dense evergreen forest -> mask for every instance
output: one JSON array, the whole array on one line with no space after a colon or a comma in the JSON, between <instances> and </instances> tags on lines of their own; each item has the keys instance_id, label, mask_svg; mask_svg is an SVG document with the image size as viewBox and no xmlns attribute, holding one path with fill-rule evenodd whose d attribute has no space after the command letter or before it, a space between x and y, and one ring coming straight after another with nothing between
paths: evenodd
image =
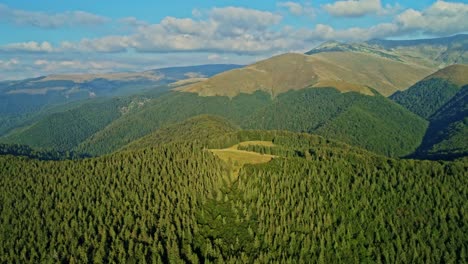
<instances>
[{"instance_id":1,"label":"dense evergreen forest","mask_svg":"<svg viewBox=\"0 0 468 264\"><path fill-rule=\"evenodd\" d=\"M52 148L63 151L70 150L76 145L98 131L102 129L111 122L121 116L123 113L122 109L136 100L131 97L122 97L124 98L100 99L79 104L76 107L62 111L53 112L30 126L24 129L19 133L13 133L2 141L9 143L26 144L36 148Z\"/></svg>"},{"instance_id":2,"label":"dense evergreen forest","mask_svg":"<svg viewBox=\"0 0 468 264\"><path fill-rule=\"evenodd\" d=\"M390 98L411 111L428 120L434 113L451 99L460 89L460 87L446 79L438 78L433 78L421 81L404 91L399 91L392 95Z\"/></svg>"},{"instance_id":3,"label":"dense evergreen forest","mask_svg":"<svg viewBox=\"0 0 468 264\"><path fill-rule=\"evenodd\" d=\"M417 150L414 156L419 158L434 159L453 159L466 156L468 155L468 85L466 85L458 92L445 104L436 112L431 116L430 123L422 142L420 146Z\"/></svg>"},{"instance_id":4,"label":"dense evergreen forest","mask_svg":"<svg viewBox=\"0 0 468 264\"><path fill-rule=\"evenodd\" d=\"M353 92L342 93L332 88L312 88L296 91L291 91L281 94L274 98L266 93L258 91L252 94L241 94L233 98L218 96L203 97L195 94L178 92L170 93L153 100L140 109L131 114L123 116L88 138L75 149L81 152L100 155L112 152L146 135L159 128L167 126L197 115L206 114L222 116L243 129L287 130L291 131L313 133L359 146L378 153L393 156L403 156L411 153L419 146L427 126L428 122L381 95L368 96Z\"/></svg>"},{"instance_id":5,"label":"dense evergreen forest","mask_svg":"<svg viewBox=\"0 0 468 264\"><path fill-rule=\"evenodd\" d=\"M202 121L216 127L226 125L225 133L207 134L202 141L186 133L179 139L169 136L175 129L168 127L166 135L158 134L156 138L167 139L167 143L147 142L125 150L101 157L72 161L46 161L9 155L0 155L0 262L38 263L43 262L98 263L117 262L140 263L350 263L466 263L468 246L468 197L467 158L449 162L402 160L380 156L359 148L313 135L276 131L236 131L221 119L201 117ZM242 146L244 150L273 154L277 157L267 163L243 166L237 178L229 177L236 160L223 162L209 150L229 147L240 142L256 140L272 142L267 146ZM200 128L192 120L182 124L195 135Z\"/></svg>"}]
</instances>

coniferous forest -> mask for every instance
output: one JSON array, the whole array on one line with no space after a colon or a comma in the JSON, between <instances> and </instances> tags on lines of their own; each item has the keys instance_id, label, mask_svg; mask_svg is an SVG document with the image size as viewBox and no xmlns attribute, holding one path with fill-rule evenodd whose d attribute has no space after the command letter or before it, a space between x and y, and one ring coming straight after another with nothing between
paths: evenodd
<instances>
[{"instance_id":1,"label":"coniferous forest","mask_svg":"<svg viewBox=\"0 0 468 264\"><path fill-rule=\"evenodd\" d=\"M335 141L312 135L273 131L238 131L215 136L208 140L188 140L186 136L151 146L146 145L100 157L77 160L50 161L7 155L0 156L1 179L0 262L38 263L42 262L85 263L125 262L130 263L303 263L463 263L467 261L468 184L466 158L448 162L392 159ZM244 165L236 176L231 174L237 160L222 161L210 151L249 141L271 142L270 146L250 145L238 148L251 152L276 155L269 163Z\"/></svg>"}]
</instances>

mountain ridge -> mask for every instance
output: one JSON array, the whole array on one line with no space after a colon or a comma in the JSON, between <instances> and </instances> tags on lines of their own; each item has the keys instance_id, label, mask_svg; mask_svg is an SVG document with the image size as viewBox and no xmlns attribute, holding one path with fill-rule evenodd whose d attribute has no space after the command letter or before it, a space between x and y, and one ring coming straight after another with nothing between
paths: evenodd
<instances>
[{"instance_id":1,"label":"mountain ridge","mask_svg":"<svg viewBox=\"0 0 468 264\"><path fill-rule=\"evenodd\" d=\"M373 95L371 88L387 96L397 90L401 90L433 72L433 69L422 66L406 64L369 54L354 52L332 52L309 55L294 53L288 53L276 56L241 68L215 75L207 80L183 87L180 91L197 93L202 96L227 96L232 97L240 93L251 93L257 90L265 91L274 97L290 90L298 90L310 87L333 87L343 92L353 91L368 95Z\"/></svg>"}]
</instances>

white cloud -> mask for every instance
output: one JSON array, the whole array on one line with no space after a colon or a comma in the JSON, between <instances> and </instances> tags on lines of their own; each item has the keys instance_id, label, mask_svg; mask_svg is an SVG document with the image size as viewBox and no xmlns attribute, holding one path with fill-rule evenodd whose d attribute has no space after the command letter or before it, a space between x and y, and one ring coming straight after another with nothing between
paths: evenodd
<instances>
[{"instance_id":1,"label":"white cloud","mask_svg":"<svg viewBox=\"0 0 468 264\"><path fill-rule=\"evenodd\" d=\"M468 4L442 1L438 1L423 11L418 11L413 9L409 9L397 16L396 21L402 31L419 31L426 33L440 35L454 34L460 32L468 31Z\"/></svg>"},{"instance_id":2,"label":"white cloud","mask_svg":"<svg viewBox=\"0 0 468 264\"><path fill-rule=\"evenodd\" d=\"M341 30L337 30L328 25L318 24L313 30L306 32L301 33L311 41L316 40L314 41L321 40L319 41L333 40L356 41L363 41L371 39L380 38L398 35L400 29L395 24L389 23L383 23L375 25L369 28L364 28L354 27L346 29Z\"/></svg>"},{"instance_id":3,"label":"white cloud","mask_svg":"<svg viewBox=\"0 0 468 264\"><path fill-rule=\"evenodd\" d=\"M133 40L128 36L106 36L101 38L93 39L83 39L78 42L62 42L59 48L56 49L56 51L61 51L84 52L101 52L105 53L122 52L126 51L129 47L133 46Z\"/></svg>"},{"instance_id":4,"label":"white cloud","mask_svg":"<svg viewBox=\"0 0 468 264\"><path fill-rule=\"evenodd\" d=\"M120 19L119 22L125 25L133 27L143 27L148 25L150 24L145 21L139 20L137 18L133 17L127 17Z\"/></svg>"},{"instance_id":5,"label":"white cloud","mask_svg":"<svg viewBox=\"0 0 468 264\"><path fill-rule=\"evenodd\" d=\"M326 11L333 16L342 17L358 17L363 16L369 14L376 14L382 10L381 1L379 0L345 0L343 1L337 1L332 4L327 4L323 6Z\"/></svg>"},{"instance_id":6,"label":"white cloud","mask_svg":"<svg viewBox=\"0 0 468 264\"><path fill-rule=\"evenodd\" d=\"M210 18L218 23L220 27L237 28L243 30L263 30L273 25L277 24L281 21L282 17L280 15L265 11L261 11L257 10L238 7L226 7L222 8L213 8L209 13Z\"/></svg>"},{"instance_id":7,"label":"white cloud","mask_svg":"<svg viewBox=\"0 0 468 264\"><path fill-rule=\"evenodd\" d=\"M166 17L159 24L155 24L139 29L137 33L131 36L133 42L127 41L128 47L144 52L198 51L217 52L239 52L243 53L256 52L262 52L270 49L274 46L271 41L276 32L270 28L276 25L283 19L280 15L269 12L243 8L233 7L227 7L223 8L214 8L204 13L198 12L200 19Z\"/></svg>"},{"instance_id":8,"label":"white cloud","mask_svg":"<svg viewBox=\"0 0 468 264\"><path fill-rule=\"evenodd\" d=\"M289 1L285 2L280 2L276 5L279 7L287 9L289 13L295 16L306 16L312 18L316 17L315 16L315 10L309 5L304 5L300 3Z\"/></svg>"},{"instance_id":9,"label":"white cloud","mask_svg":"<svg viewBox=\"0 0 468 264\"><path fill-rule=\"evenodd\" d=\"M30 42L26 42L14 43L8 44L1 48L1 50L7 51L18 52L52 52L54 49L50 43L45 41L41 43L33 41L28 41Z\"/></svg>"},{"instance_id":10,"label":"white cloud","mask_svg":"<svg viewBox=\"0 0 468 264\"><path fill-rule=\"evenodd\" d=\"M299 16L302 15L303 11L303 8L301 4L295 2L291 2L290 1L286 2L279 2L277 5L277 6L287 8L288 10L291 14Z\"/></svg>"},{"instance_id":11,"label":"white cloud","mask_svg":"<svg viewBox=\"0 0 468 264\"><path fill-rule=\"evenodd\" d=\"M60 13L49 13L14 9L0 3L0 21L11 23L22 26L30 26L42 28L57 28L67 26L93 26L105 23L109 20L108 18L90 13L81 11L68 11Z\"/></svg>"},{"instance_id":12,"label":"white cloud","mask_svg":"<svg viewBox=\"0 0 468 264\"><path fill-rule=\"evenodd\" d=\"M18 59L14 58L7 60L0 60L0 69L4 70L8 70L13 69L16 65L20 64L20 61Z\"/></svg>"},{"instance_id":13,"label":"white cloud","mask_svg":"<svg viewBox=\"0 0 468 264\"><path fill-rule=\"evenodd\" d=\"M113 35L92 39L84 39L74 42L65 41L54 45L48 42L33 42L13 43L0 47L0 51L7 52L51 53L64 54L68 52L95 53L123 53L130 51L138 53L205 53L203 60L209 59L207 54L225 54L225 53L261 56L281 52L306 50L318 42L326 40L357 41L398 36L418 32L444 35L468 31L468 10L467 4L438 1L423 11L408 9L395 18L393 22L383 23L366 28L360 27L354 27L338 29L326 24L317 24L312 28L296 28L288 26L280 27L281 16L275 13L237 7L215 8L203 11L197 10L198 18L184 18L166 17L156 24L146 24L131 17L121 20L121 22L135 25L134 33L127 35ZM295 2L281 2L278 6L287 7L290 12L298 14L304 11L308 4L298 4L302 9L297 6ZM399 6L381 8L378 1L380 12ZM359 1L339 1L334 4L353 2ZM210 60L217 58L213 55Z\"/></svg>"},{"instance_id":14,"label":"white cloud","mask_svg":"<svg viewBox=\"0 0 468 264\"><path fill-rule=\"evenodd\" d=\"M123 70L127 71L131 69L135 69L136 66L130 64L118 62L111 60L80 60L76 59L54 60L39 59L34 61L34 66L36 71L43 73L43 75L53 73L71 73L92 72L99 73L115 71Z\"/></svg>"}]
</instances>

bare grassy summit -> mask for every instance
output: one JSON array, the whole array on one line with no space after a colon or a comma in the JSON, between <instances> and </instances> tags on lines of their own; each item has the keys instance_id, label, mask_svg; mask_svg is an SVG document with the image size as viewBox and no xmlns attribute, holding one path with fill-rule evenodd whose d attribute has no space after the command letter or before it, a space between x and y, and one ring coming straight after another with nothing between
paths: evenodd
<instances>
[{"instance_id":1,"label":"bare grassy summit","mask_svg":"<svg viewBox=\"0 0 468 264\"><path fill-rule=\"evenodd\" d=\"M297 90L309 87L333 87L343 92L353 91L368 95L373 95L369 87L374 89L386 96L396 91L405 89L434 71L433 69L417 65L400 62L380 57L375 55L358 52L328 52L310 55L291 53L284 54L252 64L242 68L224 72L204 81L186 86L179 90L187 92L193 92L203 96L226 96L233 97L241 93L250 94L258 90L267 92L274 96L290 90Z\"/></svg>"},{"instance_id":2,"label":"bare grassy summit","mask_svg":"<svg viewBox=\"0 0 468 264\"><path fill-rule=\"evenodd\" d=\"M467 84L468 84L468 65L464 64L456 64L444 68L425 78L426 80L430 79L437 78L445 79L459 86L463 86Z\"/></svg>"}]
</instances>

